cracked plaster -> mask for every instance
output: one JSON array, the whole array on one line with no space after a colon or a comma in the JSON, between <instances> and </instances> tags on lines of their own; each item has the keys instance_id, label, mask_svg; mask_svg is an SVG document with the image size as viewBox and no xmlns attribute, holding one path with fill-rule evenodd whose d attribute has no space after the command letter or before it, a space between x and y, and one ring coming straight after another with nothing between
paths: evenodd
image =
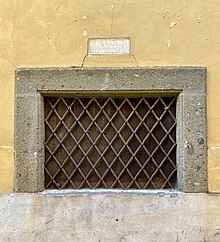
<instances>
[{"instance_id":1,"label":"cracked plaster","mask_svg":"<svg viewBox=\"0 0 220 242\"><path fill-rule=\"evenodd\" d=\"M64 2L56 0L47 1L7 0L9 1L0 0L0 61L1 65L0 72L0 88L1 92L0 99L0 146L8 146L13 147L13 92L14 70L19 67L80 66L169 66L194 65L208 66L208 146L220 147L220 107L216 104L220 103L220 92L218 87L220 79L220 64L219 60L220 44L220 33L219 29L220 11L218 1L210 0L202 2L186 0L182 1L148 1L142 0L118 1L100 0L82 1L78 2L69 0ZM87 38L99 38L118 37L130 37L132 46L132 55L124 57L109 57L85 58L86 52ZM216 174L212 173L214 163L213 158L209 159L210 175L210 190L220 191L220 183L217 179ZM1 161L6 167L7 163L13 164L13 159L9 156L4 158L0 156ZM5 167L6 175L11 174L9 168ZM170 23L175 22L178 23L170 29ZM82 35L84 28L87 32L87 36ZM0 191L5 189L0 184ZM170 38L169 48L167 42Z\"/></svg>"}]
</instances>

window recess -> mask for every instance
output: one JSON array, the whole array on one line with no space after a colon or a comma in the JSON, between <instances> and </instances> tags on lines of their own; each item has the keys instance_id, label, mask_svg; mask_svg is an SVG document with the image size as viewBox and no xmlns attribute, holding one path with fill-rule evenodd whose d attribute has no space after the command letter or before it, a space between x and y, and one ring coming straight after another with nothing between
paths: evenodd
<instances>
[{"instance_id":1,"label":"window recess","mask_svg":"<svg viewBox=\"0 0 220 242\"><path fill-rule=\"evenodd\" d=\"M92 97L74 98L44 97L45 107L45 189L63 189L67 188L72 189L95 189L99 188L112 189L171 189L175 188L177 176L176 169L176 97L139 97L133 98L125 97L121 98L111 97Z\"/></svg>"}]
</instances>

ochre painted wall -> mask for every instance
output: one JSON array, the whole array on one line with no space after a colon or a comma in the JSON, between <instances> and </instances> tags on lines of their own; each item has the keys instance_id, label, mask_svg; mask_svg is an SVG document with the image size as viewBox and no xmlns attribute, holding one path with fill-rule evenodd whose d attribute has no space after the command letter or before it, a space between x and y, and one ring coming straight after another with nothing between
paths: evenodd
<instances>
[{"instance_id":1,"label":"ochre painted wall","mask_svg":"<svg viewBox=\"0 0 220 242\"><path fill-rule=\"evenodd\" d=\"M220 5L218 0L209 0L205 1L197 0L170 0L166 1L158 0L65 0L31 0L0 0L0 192L11 192L13 188L13 134L14 102L14 69L21 67L96 66L167 66L171 65L178 66L187 65L204 66L208 67L208 92L207 99L208 121L208 168L209 192L220 192L220 66ZM132 45L132 54L124 57L86 57L88 38L101 38L103 37L130 37Z\"/></svg>"}]
</instances>

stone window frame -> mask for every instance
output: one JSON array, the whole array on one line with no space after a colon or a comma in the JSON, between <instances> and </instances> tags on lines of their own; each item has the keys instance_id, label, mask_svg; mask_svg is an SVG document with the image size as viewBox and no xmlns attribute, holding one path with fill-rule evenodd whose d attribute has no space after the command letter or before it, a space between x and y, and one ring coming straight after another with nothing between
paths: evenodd
<instances>
[{"instance_id":1,"label":"stone window frame","mask_svg":"<svg viewBox=\"0 0 220 242\"><path fill-rule=\"evenodd\" d=\"M15 81L15 146L15 164L14 187L14 192L39 192L44 191L44 147L43 143L44 137L44 108L43 97L52 95L61 96L70 96L95 95L100 96L109 94L126 93L129 95L142 94L150 96L171 95L177 95L177 136L177 186L179 191L184 192L207 192L207 129L206 106L206 87L207 71L205 67L172 67L108 68L97 68L21 68L16 70Z\"/></svg>"}]
</instances>

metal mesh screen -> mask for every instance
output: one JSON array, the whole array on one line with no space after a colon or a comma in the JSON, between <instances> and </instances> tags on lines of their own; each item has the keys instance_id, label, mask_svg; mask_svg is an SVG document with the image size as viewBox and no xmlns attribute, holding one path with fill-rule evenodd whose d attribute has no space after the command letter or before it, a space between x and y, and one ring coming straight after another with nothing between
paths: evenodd
<instances>
[{"instance_id":1,"label":"metal mesh screen","mask_svg":"<svg viewBox=\"0 0 220 242\"><path fill-rule=\"evenodd\" d=\"M155 189L174 188L176 181L176 97L167 97L113 98L109 97L99 98L81 98L45 97L45 189L63 189L67 188L76 189L81 189L85 188L94 189L100 188L135 189Z\"/></svg>"}]
</instances>

